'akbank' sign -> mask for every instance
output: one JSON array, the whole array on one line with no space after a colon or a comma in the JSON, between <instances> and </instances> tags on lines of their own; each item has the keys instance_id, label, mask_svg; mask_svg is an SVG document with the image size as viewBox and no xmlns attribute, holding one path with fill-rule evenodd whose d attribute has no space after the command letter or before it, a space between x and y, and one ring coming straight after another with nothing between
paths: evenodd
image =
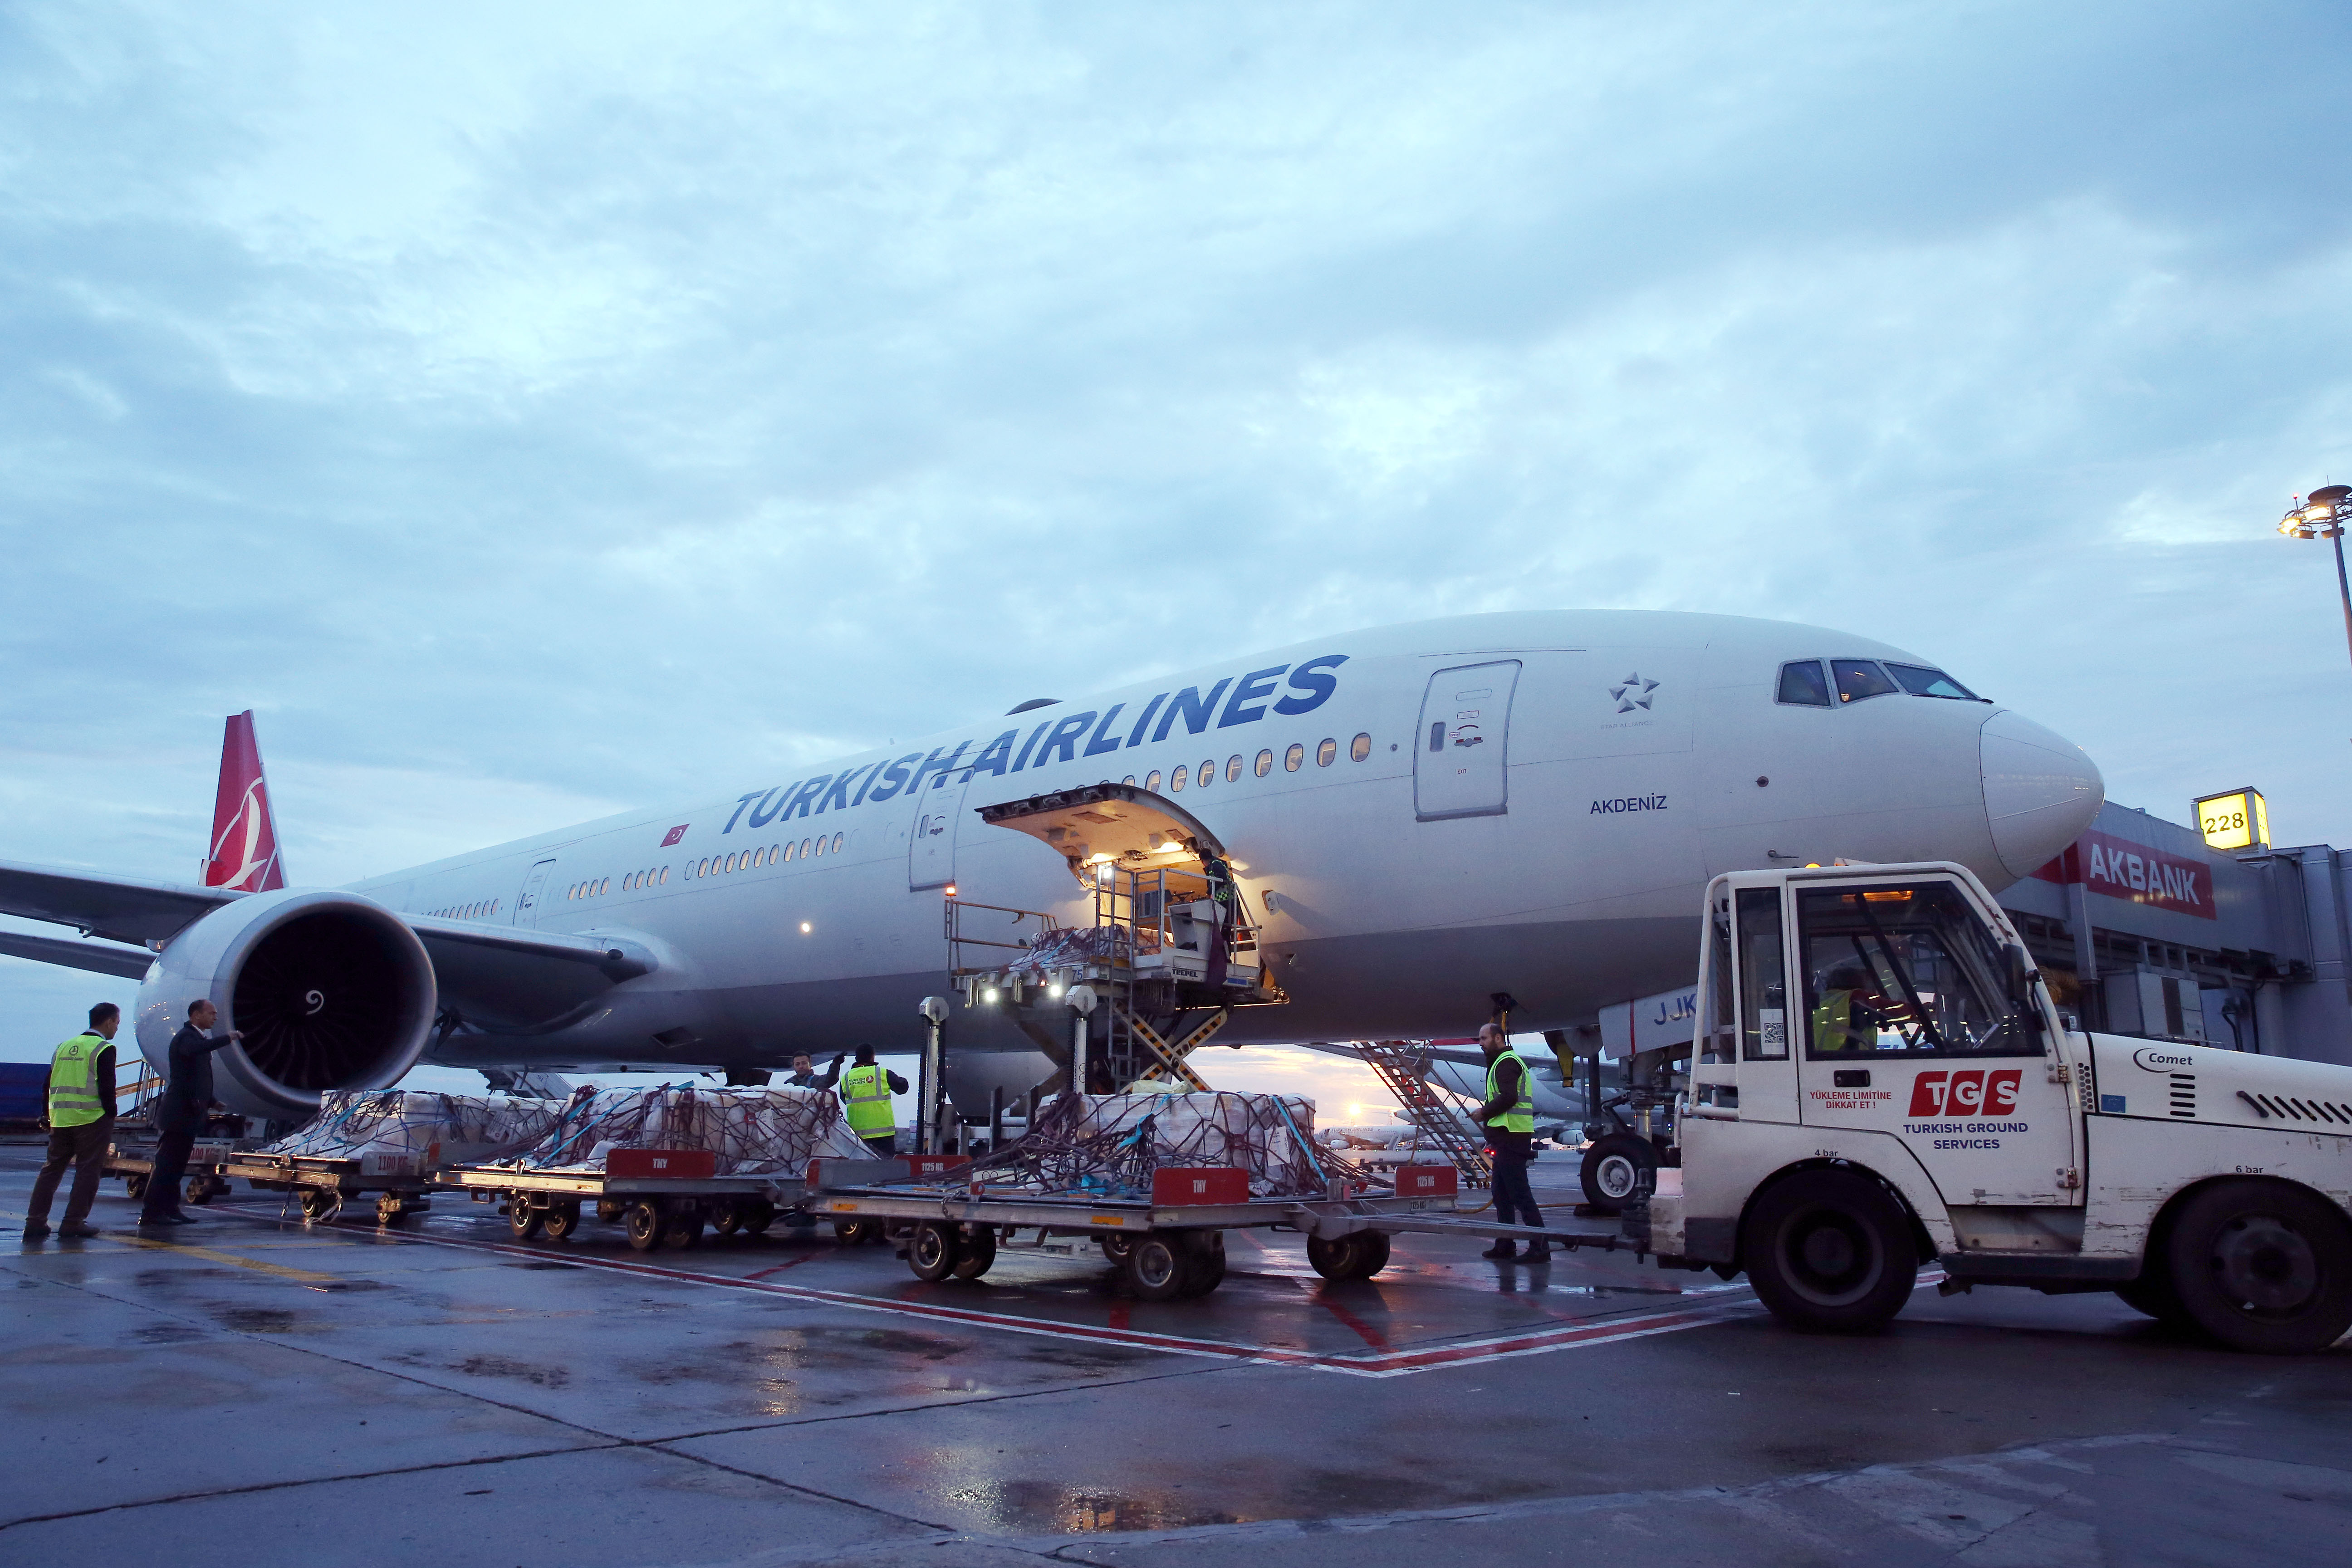
<instances>
[{"instance_id":1,"label":"'akbank' sign","mask_svg":"<svg viewBox=\"0 0 2352 1568\"><path fill-rule=\"evenodd\" d=\"M2034 873L2042 879L2063 884L2081 883L2086 889L2126 900L2210 919L2216 918L2210 866L2092 831L2084 833L2069 850Z\"/></svg>"}]
</instances>

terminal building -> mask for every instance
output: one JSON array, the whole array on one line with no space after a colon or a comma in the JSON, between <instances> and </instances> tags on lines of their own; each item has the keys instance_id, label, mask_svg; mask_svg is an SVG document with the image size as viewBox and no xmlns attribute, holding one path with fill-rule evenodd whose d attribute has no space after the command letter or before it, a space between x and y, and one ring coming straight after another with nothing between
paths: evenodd
<instances>
[{"instance_id":1,"label":"terminal building","mask_svg":"<svg viewBox=\"0 0 2352 1568\"><path fill-rule=\"evenodd\" d=\"M2325 845L2272 847L2261 795L2249 790L2199 802L2197 829L2109 802L2082 837L2057 858L1999 895L2063 1007L2090 1029L2352 1065L2352 906L2347 906L2346 854Z\"/></svg>"}]
</instances>

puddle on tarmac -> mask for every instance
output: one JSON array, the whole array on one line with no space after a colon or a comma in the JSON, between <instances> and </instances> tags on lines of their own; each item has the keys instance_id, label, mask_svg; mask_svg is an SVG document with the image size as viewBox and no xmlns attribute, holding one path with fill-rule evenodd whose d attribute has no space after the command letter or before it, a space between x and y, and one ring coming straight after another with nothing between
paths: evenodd
<instances>
[{"instance_id":1,"label":"puddle on tarmac","mask_svg":"<svg viewBox=\"0 0 2352 1568\"><path fill-rule=\"evenodd\" d=\"M296 1315L291 1311L277 1309L246 1308L215 1309L213 1316L225 1326L241 1331L258 1333L280 1333L295 1331L299 1326Z\"/></svg>"},{"instance_id":2,"label":"puddle on tarmac","mask_svg":"<svg viewBox=\"0 0 2352 1568\"><path fill-rule=\"evenodd\" d=\"M208 1337L205 1331L191 1325L173 1323L159 1323L146 1326L136 1331L133 1336L142 1342L152 1344L172 1344L201 1340Z\"/></svg>"},{"instance_id":3,"label":"puddle on tarmac","mask_svg":"<svg viewBox=\"0 0 2352 1568\"><path fill-rule=\"evenodd\" d=\"M1040 1531L1076 1533L1181 1529L1202 1525L1244 1522L1244 1518L1217 1508L1206 1499L1190 1499L1179 1489L1139 1495L1048 1481L1008 1480L948 1491L947 1500L981 1512L990 1525L1008 1531Z\"/></svg>"},{"instance_id":4,"label":"puddle on tarmac","mask_svg":"<svg viewBox=\"0 0 2352 1568\"><path fill-rule=\"evenodd\" d=\"M519 1379L544 1387L558 1388L568 1384L569 1373L565 1368L525 1363L500 1356L479 1355L453 1365L452 1370L469 1375Z\"/></svg>"}]
</instances>

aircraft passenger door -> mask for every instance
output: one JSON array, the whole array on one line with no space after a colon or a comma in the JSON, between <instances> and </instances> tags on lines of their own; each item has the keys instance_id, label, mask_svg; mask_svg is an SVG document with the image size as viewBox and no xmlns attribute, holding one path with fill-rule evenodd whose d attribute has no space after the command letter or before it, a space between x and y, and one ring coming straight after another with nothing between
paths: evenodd
<instances>
[{"instance_id":1,"label":"aircraft passenger door","mask_svg":"<svg viewBox=\"0 0 2352 1568\"><path fill-rule=\"evenodd\" d=\"M1520 660L1507 660L1440 669L1429 679L1416 731L1414 775L1416 816L1422 821L1503 814L1507 810L1507 725Z\"/></svg>"},{"instance_id":2,"label":"aircraft passenger door","mask_svg":"<svg viewBox=\"0 0 2352 1568\"><path fill-rule=\"evenodd\" d=\"M511 922L518 925L535 924L538 917L537 910L543 885L556 863L553 858L540 860L530 868L515 903Z\"/></svg>"},{"instance_id":3,"label":"aircraft passenger door","mask_svg":"<svg viewBox=\"0 0 2352 1568\"><path fill-rule=\"evenodd\" d=\"M955 880L955 847L964 795L971 783L968 773L950 782L949 774L934 773L916 791L917 813L910 835L908 863L908 888L911 891L949 885Z\"/></svg>"}]
</instances>

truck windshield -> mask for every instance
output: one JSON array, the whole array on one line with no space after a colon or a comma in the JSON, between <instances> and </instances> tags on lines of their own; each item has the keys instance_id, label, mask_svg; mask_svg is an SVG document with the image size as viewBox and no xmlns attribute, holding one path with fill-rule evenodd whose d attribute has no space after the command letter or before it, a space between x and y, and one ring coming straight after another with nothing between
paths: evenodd
<instances>
[{"instance_id":1,"label":"truck windshield","mask_svg":"<svg viewBox=\"0 0 2352 1568\"><path fill-rule=\"evenodd\" d=\"M2040 1038L2004 993L2001 947L1953 884L1937 882L1801 891L1798 899L1807 992L1809 1058L1839 1058L1860 1055L2039 1055Z\"/></svg>"},{"instance_id":2,"label":"truck windshield","mask_svg":"<svg viewBox=\"0 0 2352 1568\"><path fill-rule=\"evenodd\" d=\"M1890 662L1885 667L1908 693L1912 695L1965 700L1978 700L1976 695L1941 670L1927 667Z\"/></svg>"}]
</instances>

